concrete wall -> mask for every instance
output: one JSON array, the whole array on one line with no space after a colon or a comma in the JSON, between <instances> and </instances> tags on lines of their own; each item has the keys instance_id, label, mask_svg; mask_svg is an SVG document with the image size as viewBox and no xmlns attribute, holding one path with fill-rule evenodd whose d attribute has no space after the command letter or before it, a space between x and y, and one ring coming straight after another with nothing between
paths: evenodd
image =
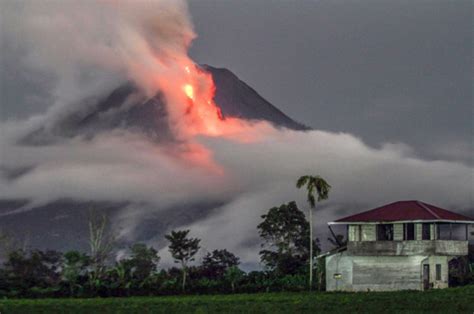
<instances>
[{"instance_id":1,"label":"concrete wall","mask_svg":"<svg viewBox=\"0 0 474 314\"><path fill-rule=\"evenodd\" d=\"M360 235L359 230L360 225L349 225L348 234L348 240L351 241L360 241L359 236Z\"/></svg>"},{"instance_id":2,"label":"concrete wall","mask_svg":"<svg viewBox=\"0 0 474 314\"><path fill-rule=\"evenodd\" d=\"M436 233L436 228L435 224L431 224L430 227L430 239L432 240L436 240L437 232Z\"/></svg>"},{"instance_id":3,"label":"concrete wall","mask_svg":"<svg viewBox=\"0 0 474 314\"><path fill-rule=\"evenodd\" d=\"M347 255L347 252L341 252L326 257L326 291L352 291L352 257ZM334 277L341 275L339 279Z\"/></svg>"},{"instance_id":4,"label":"concrete wall","mask_svg":"<svg viewBox=\"0 0 474 314\"><path fill-rule=\"evenodd\" d=\"M396 241L400 241L404 240L404 225L401 223L395 223L393 229L394 235L393 233L394 239L392 239Z\"/></svg>"},{"instance_id":5,"label":"concrete wall","mask_svg":"<svg viewBox=\"0 0 474 314\"><path fill-rule=\"evenodd\" d=\"M422 240L422 223L415 223L415 240L404 241L404 227L402 223L394 223L393 233L394 241L376 241L376 224L349 225L347 250L326 257L326 287L328 291L364 291L423 290L423 265L428 264L430 268L430 283L433 288L448 288L449 267L448 262L453 256L463 256L468 254L468 241L436 240L436 225L431 223L431 240ZM436 280L436 265L441 265L441 280Z\"/></svg>"},{"instance_id":6,"label":"concrete wall","mask_svg":"<svg viewBox=\"0 0 474 314\"><path fill-rule=\"evenodd\" d=\"M352 287L354 291L382 291L405 290L419 290L422 288L421 281L421 261L425 258L422 256L396 256L392 257L386 256L355 256L353 259L353 280Z\"/></svg>"},{"instance_id":7,"label":"concrete wall","mask_svg":"<svg viewBox=\"0 0 474 314\"><path fill-rule=\"evenodd\" d=\"M356 256L350 255L346 251L326 257L326 287L328 291L367 291L418 290L422 290L421 263L428 257L424 256ZM341 276L340 280L335 278L336 274Z\"/></svg>"},{"instance_id":8,"label":"concrete wall","mask_svg":"<svg viewBox=\"0 0 474 314\"><path fill-rule=\"evenodd\" d=\"M450 258L446 256L431 256L424 260L421 264L430 264L430 282L433 286L433 288L447 288L449 284L448 278L449 276L449 267L448 263ZM436 281L436 266L437 264L441 265L441 279Z\"/></svg>"},{"instance_id":9,"label":"concrete wall","mask_svg":"<svg viewBox=\"0 0 474 314\"><path fill-rule=\"evenodd\" d=\"M416 223L415 226L415 239L418 240L422 240L422 224L420 223Z\"/></svg>"},{"instance_id":10,"label":"concrete wall","mask_svg":"<svg viewBox=\"0 0 474 314\"><path fill-rule=\"evenodd\" d=\"M376 255L399 256L422 255L463 256L468 254L468 241L435 240L411 240L409 241L384 241L352 242L348 242L347 247L348 253L352 255L371 256Z\"/></svg>"},{"instance_id":11,"label":"concrete wall","mask_svg":"<svg viewBox=\"0 0 474 314\"><path fill-rule=\"evenodd\" d=\"M362 241L376 241L376 225L374 224L364 224L366 225L361 225Z\"/></svg>"}]
</instances>

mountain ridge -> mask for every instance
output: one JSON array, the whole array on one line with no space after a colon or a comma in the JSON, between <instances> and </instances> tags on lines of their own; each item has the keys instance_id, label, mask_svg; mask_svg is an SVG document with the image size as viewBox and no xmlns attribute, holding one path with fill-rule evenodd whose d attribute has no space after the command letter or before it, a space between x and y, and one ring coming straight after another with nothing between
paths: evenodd
<instances>
[{"instance_id":1,"label":"mountain ridge","mask_svg":"<svg viewBox=\"0 0 474 314\"><path fill-rule=\"evenodd\" d=\"M81 136L92 137L101 132L116 129L125 129L144 133L155 141L167 141L173 138L168 124L166 108L162 94L158 92L154 97L146 98L133 83L126 82L113 90L103 97L85 99L57 117L51 126L43 126L34 130L21 139L21 145L47 145L63 138ZM92 207L101 212L108 212L112 217L121 213L131 204L108 201L81 201L69 199L59 199L30 208L29 200L16 200L0 200L0 229L19 235L34 248L63 250L68 249L87 250L87 213ZM270 122L275 126L302 131L309 130L309 128L295 121L270 103L228 69L205 65L199 65L212 75L216 88L214 100L221 110L224 117L234 117L249 120L262 120ZM215 208L222 204L218 203L184 204L163 210L163 214L151 213L147 225L143 227L137 240L144 241L148 238L159 236L170 228L202 219L211 214ZM4 169L0 163L0 175L12 182L34 170L34 166L17 169ZM28 207L27 211L21 210ZM168 222L169 226L163 222Z\"/></svg>"},{"instance_id":2,"label":"mountain ridge","mask_svg":"<svg viewBox=\"0 0 474 314\"><path fill-rule=\"evenodd\" d=\"M117 128L123 128L144 133L157 141L168 141L174 138L167 120L167 113L165 101L160 91L150 98L145 97L133 83L127 81L113 90L106 96L83 106L78 105L76 110L63 116L49 129L43 127L32 132L22 139L22 143L27 144L41 145L49 140L60 137L72 137L80 135L91 137L100 132ZM310 128L294 120L270 103L228 69L217 68L204 64L199 66L212 75L216 87L214 99L224 118L228 117L237 118L253 121L266 121L276 126L301 131L309 130Z\"/></svg>"}]
</instances>

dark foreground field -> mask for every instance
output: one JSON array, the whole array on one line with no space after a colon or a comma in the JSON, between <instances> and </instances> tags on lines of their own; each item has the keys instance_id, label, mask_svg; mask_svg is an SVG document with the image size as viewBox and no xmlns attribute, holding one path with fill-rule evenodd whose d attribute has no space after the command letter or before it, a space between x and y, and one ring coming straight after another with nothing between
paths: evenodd
<instances>
[{"instance_id":1,"label":"dark foreground field","mask_svg":"<svg viewBox=\"0 0 474 314\"><path fill-rule=\"evenodd\" d=\"M50 299L28 300L0 300L0 310L1 314L16 313L168 313L286 313L310 313L319 312L342 313L405 313L432 312L445 313L474 313L474 286L424 292L412 292L408 291L396 292L338 293L272 293L225 295L146 297L92 299Z\"/></svg>"}]
</instances>

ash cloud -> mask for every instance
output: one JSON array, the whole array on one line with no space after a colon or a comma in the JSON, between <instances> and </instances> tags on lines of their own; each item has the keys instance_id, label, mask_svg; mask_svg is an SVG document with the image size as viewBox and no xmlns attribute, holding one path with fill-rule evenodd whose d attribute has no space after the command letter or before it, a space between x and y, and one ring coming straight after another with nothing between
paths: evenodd
<instances>
[{"instance_id":1,"label":"ash cloud","mask_svg":"<svg viewBox=\"0 0 474 314\"><path fill-rule=\"evenodd\" d=\"M48 146L23 147L12 144L3 144L2 165L10 168L32 166L31 170L12 180L0 179L0 198L30 199L34 204L45 203L60 198L69 198L83 200L131 202L129 207L113 218L122 240L135 241L139 230L150 214L161 215L174 206L204 202L223 203L206 216L194 215L192 206L182 222L169 228L191 228L193 236L201 237L204 251L224 247L239 254L244 262L250 265L258 260L259 241L256 228L262 214L271 207L295 199L302 210L307 210L304 192L295 188L295 180L300 175L309 173L320 174L333 185L329 201L319 204L315 217L317 236L324 241L328 235L325 223L347 214L397 200L417 199L471 214L474 170L460 163L440 161L427 161L406 155L406 146L388 145L381 149L370 148L359 139L349 134L317 131L305 132L275 130L254 143L241 143L225 139L203 137L199 139L200 144L211 152L215 161L225 172L220 172L184 161L169 154L165 148L137 134L115 131L89 140L74 138ZM157 233L148 239L150 243L163 248L162 234ZM166 257L167 253L164 248L161 254Z\"/></svg>"},{"instance_id":2,"label":"ash cloud","mask_svg":"<svg viewBox=\"0 0 474 314\"><path fill-rule=\"evenodd\" d=\"M189 226L210 248L220 246L242 253L242 261L250 263L258 259L259 239L257 239L256 226L261 221L260 216L272 207L291 200L296 200L300 208L306 212L307 206L304 191L296 190L295 181L298 176L309 173L319 174L328 180L333 187L329 200L319 204L315 216L315 224L316 236L322 240L323 248L327 248L326 238L330 236L327 230L326 223L349 214L399 200L418 199L473 216L472 204L474 169L461 163L442 161L426 161L407 154L406 145L386 145L381 149L373 149L366 145L359 139L349 134L317 131L307 132L281 131L259 143L243 145L237 145L221 141L209 143L216 155L216 158L247 189L223 207L213 216ZM344 234L346 230L339 230Z\"/></svg>"},{"instance_id":3,"label":"ash cloud","mask_svg":"<svg viewBox=\"0 0 474 314\"><path fill-rule=\"evenodd\" d=\"M117 82L129 79L134 81L147 93L156 93L156 82L149 78L164 71L165 67L177 56L187 56L187 49L195 36L185 1L177 0L142 1L95 1L91 0L71 2L53 1L24 1L20 2L6 1L1 2L2 50L2 66L7 72L22 71L14 75L23 76L31 75L34 81L44 81L51 91L49 95L37 93L36 96L59 106L79 100L92 93L98 93L117 85Z\"/></svg>"}]
</instances>

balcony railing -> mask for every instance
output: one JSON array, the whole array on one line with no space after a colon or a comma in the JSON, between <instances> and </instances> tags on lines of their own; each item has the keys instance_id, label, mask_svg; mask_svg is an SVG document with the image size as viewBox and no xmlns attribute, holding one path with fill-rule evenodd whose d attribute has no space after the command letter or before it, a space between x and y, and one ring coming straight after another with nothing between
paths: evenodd
<instances>
[{"instance_id":1,"label":"balcony railing","mask_svg":"<svg viewBox=\"0 0 474 314\"><path fill-rule=\"evenodd\" d=\"M460 256L468 255L468 241L440 240L412 240L410 241L349 241L347 245L347 250L350 255L363 255L367 256L380 255L399 256L422 255L437 255Z\"/></svg>"}]
</instances>

